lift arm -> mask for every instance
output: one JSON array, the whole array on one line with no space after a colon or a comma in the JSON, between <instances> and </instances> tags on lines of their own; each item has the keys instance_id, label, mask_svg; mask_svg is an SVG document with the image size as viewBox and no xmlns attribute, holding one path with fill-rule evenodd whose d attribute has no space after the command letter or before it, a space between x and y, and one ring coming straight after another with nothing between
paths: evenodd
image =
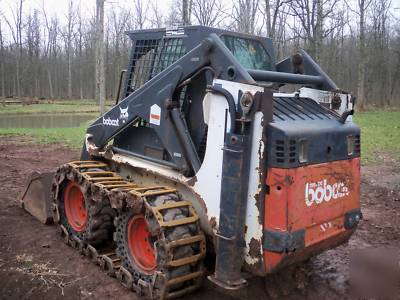
<instances>
[{"instance_id":1,"label":"lift arm","mask_svg":"<svg viewBox=\"0 0 400 300\"><path fill-rule=\"evenodd\" d=\"M139 118L145 120L155 131L172 159L173 164L180 170L187 170L191 169L196 172L200 166L200 162L193 144L188 133L186 125L176 104L171 100L178 85L189 78L204 67L209 66L214 70L216 77L227 80L232 80L245 83L254 84L255 82L248 72L242 67L217 35L213 33L200 44L167 68L148 81L140 88L128 96L98 119L88 128L86 137L91 144L100 149L104 148L108 142ZM85 145L82 153L82 158L87 158L88 154Z\"/></svg>"}]
</instances>

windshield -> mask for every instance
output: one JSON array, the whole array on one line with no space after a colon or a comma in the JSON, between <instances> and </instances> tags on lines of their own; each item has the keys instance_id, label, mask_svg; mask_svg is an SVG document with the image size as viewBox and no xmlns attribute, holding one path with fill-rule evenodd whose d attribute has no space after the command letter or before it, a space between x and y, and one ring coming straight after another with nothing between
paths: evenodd
<instances>
[{"instance_id":1,"label":"windshield","mask_svg":"<svg viewBox=\"0 0 400 300\"><path fill-rule=\"evenodd\" d=\"M227 47L239 62L245 69L267 70L271 70L271 59L267 52L259 41L255 40L248 39L235 36L226 35L222 35L221 38Z\"/></svg>"}]
</instances>

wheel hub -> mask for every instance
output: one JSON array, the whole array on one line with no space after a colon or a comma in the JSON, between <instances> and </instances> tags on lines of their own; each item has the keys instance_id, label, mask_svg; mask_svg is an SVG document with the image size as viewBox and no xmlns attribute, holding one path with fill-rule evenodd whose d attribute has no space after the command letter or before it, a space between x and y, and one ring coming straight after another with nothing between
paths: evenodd
<instances>
[{"instance_id":1,"label":"wheel hub","mask_svg":"<svg viewBox=\"0 0 400 300\"><path fill-rule=\"evenodd\" d=\"M151 240L151 236L149 232L147 223L143 215L138 215L131 218L128 222L127 227L127 241L130 253L137 267L139 267L145 273L151 273L156 267L156 260L155 251L152 244Z\"/></svg>"},{"instance_id":2,"label":"wheel hub","mask_svg":"<svg viewBox=\"0 0 400 300\"><path fill-rule=\"evenodd\" d=\"M72 181L70 181L67 185L65 190L64 199L65 212L69 223L72 228L77 232L82 232L85 228L86 224L88 220L88 215L85 204L85 199L79 185Z\"/></svg>"}]
</instances>

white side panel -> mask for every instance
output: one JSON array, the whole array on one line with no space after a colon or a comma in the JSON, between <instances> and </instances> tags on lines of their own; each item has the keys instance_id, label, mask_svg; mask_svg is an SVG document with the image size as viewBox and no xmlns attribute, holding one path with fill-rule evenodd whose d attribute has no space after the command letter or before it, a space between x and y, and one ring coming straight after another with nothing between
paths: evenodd
<instances>
[{"instance_id":1,"label":"white side panel","mask_svg":"<svg viewBox=\"0 0 400 300\"><path fill-rule=\"evenodd\" d=\"M196 181L193 188L197 194L201 195L207 204L208 217L209 219L214 218L217 222L219 215L219 207L221 188L221 180L223 153L222 149L224 142L224 134L228 104L223 96L208 93L205 97L203 104L205 123L208 124L208 131L205 157L200 169L196 175ZM229 116L227 116L227 123L229 123Z\"/></svg>"},{"instance_id":2,"label":"white side panel","mask_svg":"<svg viewBox=\"0 0 400 300\"><path fill-rule=\"evenodd\" d=\"M260 213L256 204L256 199L260 193L261 187L259 168L260 168L260 160L264 149L264 145L262 139L262 113L258 111L255 115L253 125L253 135L251 141L251 146L249 179L247 202L245 224L247 228L245 236L245 240L246 246L244 250L244 254L245 262L251 266L257 264L262 254L262 246L263 224L260 224ZM218 191L214 191L219 197L213 197L211 202L208 201L209 197L205 198L208 208L208 217L215 216L218 225L221 184L222 164L223 154L221 149L223 145L223 132L218 131L218 136L212 132L218 127L210 126L210 124L215 124L221 122L216 120L225 116L225 112L228 108L224 97L217 97L225 102L222 106L210 106L211 109L205 109L205 122L210 121L208 133L207 150L214 148L213 144L217 143L219 147L219 152L215 159L209 159L218 166L218 170L212 170L213 167L206 163L209 153L207 152L203 165L197 175L198 180L195 187L199 187L199 194L203 195L215 189L214 185L208 179L214 172L218 172ZM215 80L214 83L223 85L221 86L230 92L234 98L235 102L238 103L238 99L239 91L245 92L248 91L254 95L257 91L264 91L261 87L220 80ZM257 249L261 252L256 257L250 256L250 242L254 241L261 246ZM212 98L213 103L216 98L214 94ZM210 140L210 133L215 137ZM252 254L257 250L253 247ZM227 123L229 125L229 114ZM211 157L215 155L210 152Z\"/></svg>"},{"instance_id":3,"label":"white side panel","mask_svg":"<svg viewBox=\"0 0 400 300\"><path fill-rule=\"evenodd\" d=\"M251 151L251 157L249 177L248 198L247 202L246 221L247 230L245 235L246 249L244 258L246 263L251 266L257 263L259 258L252 257L249 253L250 251L250 243L253 239L260 246L259 249L260 250L259 257L262 255L262 248L263 224L258 223L263 219L259 217L261 212L259 210L256 203L256 199L261 191L262 182L260 182L260 162L261 156L264 150L264 143L262 140L262 112L257 112L254 118ZM263 202L263 199L258 200ZM257 249L253 249L254 252Z\"/></svg>"},{"instance_id":4,"label":"white side panel","mask_svg":"<svg viewBox=\"0 0 400 300\"><path fill-rule=\"evenodd\" d=\"M221 180L223 153L222 149L224 142L224 127L228 133L230 126L230 119L228 111L228 105L225 97L212 93L208 93L205 97L203 104L204 118L205 123L208 124L208 132L206 152L202 166L195 176L197 180L193 187L196 192L204 199L207 204L208 214L209 219L213 218L217 229L220 211L219 207L221 190ZM216 79L213 84L218 84L231 93L237 105L239 91L245 92L248 91L253 94L258 91L263 91L262 87L254 86ZM255 192L258 188L258 169L257 175L251 184L255 186L254 190L249 195L250 206L254 206L255 200ZM249 210L251 214L245 218L250 222L256 221L258 225L258 218L253 219L257 207L253 207ZM257 149L251 151L256 153L253 163L258 167L259 161L257 154L259 147L259 141L256 141ZM257 224L252 224L251 227L255 228ZM261 119L257 124L261 125ZM259 129L262 130L261 126Z\"/></svg>"}]
</instances>

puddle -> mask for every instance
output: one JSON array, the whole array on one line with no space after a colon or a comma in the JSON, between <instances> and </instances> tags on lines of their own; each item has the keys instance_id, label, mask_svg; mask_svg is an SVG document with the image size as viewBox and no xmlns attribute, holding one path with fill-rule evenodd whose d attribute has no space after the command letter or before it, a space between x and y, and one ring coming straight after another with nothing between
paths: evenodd
<instances>
[{"instance_id":1,"label":"puddle","mask_svg":"<svg viewBox=\"0 0 400 300\"><path fill-rule=\"evenodd\" d=\"M0 115L0 128L45 128L68 127L79 127L83 123L87 121L96 119L97 115L89 114L24 114L20 114L16 115Z\"/></svg>"}]
</instances>

